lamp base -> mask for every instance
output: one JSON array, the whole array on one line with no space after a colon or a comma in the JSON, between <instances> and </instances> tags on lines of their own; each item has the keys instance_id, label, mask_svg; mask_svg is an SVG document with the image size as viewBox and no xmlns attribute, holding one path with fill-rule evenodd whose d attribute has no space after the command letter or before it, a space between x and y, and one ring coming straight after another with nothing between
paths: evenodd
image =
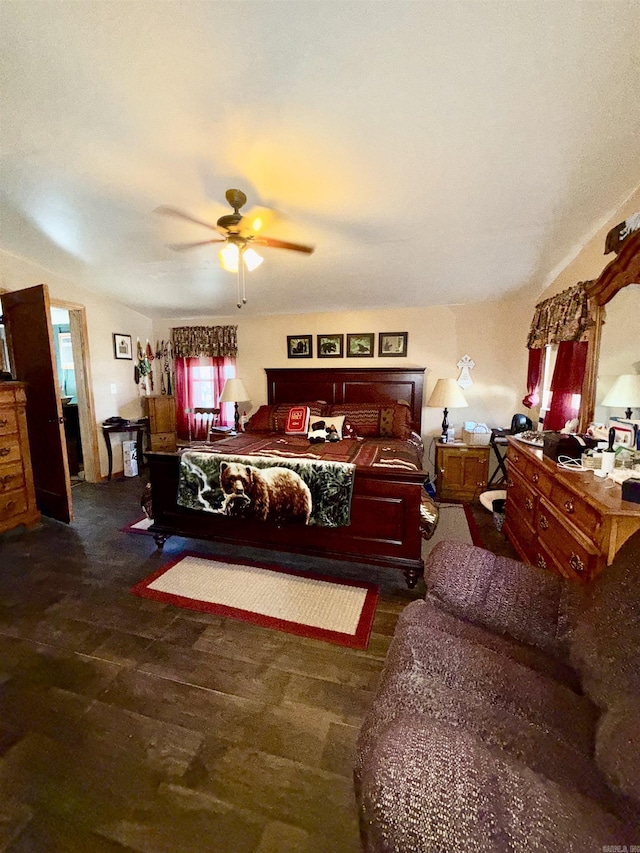
<instances>
[{"instance_id":1,"label":"lamp base","mask_svg":"<svg viewBox=\"0 0 640 853\"><path fill-rule=\"evenodd\" d=\"M234 423L235 433L239 432L239 426L240 418L239 411L238 402L235 402L234 407Z\"/></svg>"}]
</instances>

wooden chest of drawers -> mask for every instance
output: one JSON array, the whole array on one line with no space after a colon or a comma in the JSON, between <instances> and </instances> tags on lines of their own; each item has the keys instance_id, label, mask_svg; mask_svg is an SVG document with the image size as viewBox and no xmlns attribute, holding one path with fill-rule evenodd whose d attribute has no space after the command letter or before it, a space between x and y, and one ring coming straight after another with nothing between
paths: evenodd
<instances>
[{"instance_id":1,"label":"wooden chest of drawers","mask_svg":"<svg viewBox=\"0 0 640 853\"><path fill-rule=\"evenodd\" d=\"M150 451L176 451L176 421L175 400L174 396L164 395L162 396L154 396L145 398L146 411L150 421Z\"/></svg>"},{"instance_id":2,"label":"wooden chest of drawers","mask_svg":"<svg viewBox=\"0 0 640 853\"><path fill-rule=\"evenodd\" d=\"M38 522L40 517L36 504L28 441L25 409L26 397L24 384L16 382L0 383L0 533L22 524L32 525Z\"/></svg>"},{"instance_id":3,"label":"wooden chest of drawers","mask_svg":"<svg viewBox=\"0 0 640 853\"><path fill-rule=\"evenodd\" d=\"M508 475L505 532L523 560L542 568L557 572L570 579L588 582L613 561L616 553L628 538L640 528L640 505L621 500L621 487L608 480L602 481L594 476L593 471L571 472L559 469L556 463L542 455L542 451L509 437L507 455Z\"/></svg>"}]
</instances>

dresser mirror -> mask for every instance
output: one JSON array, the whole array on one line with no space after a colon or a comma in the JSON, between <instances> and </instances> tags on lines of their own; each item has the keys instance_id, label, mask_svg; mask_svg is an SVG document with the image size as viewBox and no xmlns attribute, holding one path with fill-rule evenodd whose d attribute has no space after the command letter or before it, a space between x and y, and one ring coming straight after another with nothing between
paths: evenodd
<instances>
[{"instance_id":1,"label":"dresser mirror","mask_svg":"<svg viewBox=\"0 0 640 853\"><path fill-rule=\"evenodd\" d=\"M637 372L640 358L640 341L638 333L640 313L640 231L626 239L618 256L607 265L599 278L586 289L592 309L594 324L590 332L585 379L583 389L579 431L584 432L591 421L606 421L611 414L623 416L623 411L605 409L599 405L618 374Z\"/></svg>"}]
</instances>

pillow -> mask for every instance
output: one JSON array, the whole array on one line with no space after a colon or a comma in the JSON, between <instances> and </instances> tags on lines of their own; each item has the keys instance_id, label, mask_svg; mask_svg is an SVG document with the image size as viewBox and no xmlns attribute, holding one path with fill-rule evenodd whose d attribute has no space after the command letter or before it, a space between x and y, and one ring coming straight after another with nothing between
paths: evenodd
<instances>
[{"instance_id":1,"label":"pillow","mask_svg":"<svg viewBox=\"0 0 640 853\"><path fill-rule=\"evenodd\" d=\"M310 406L296 406L290 408L288 414L285 429L286 435L305 435L308 430L310 418Z\"/></svg>"},{"instance_id":2,"label":"pillow","mask_svg":"<svg viewBox=\"0 0 640 853\"><path fill-rule=\"evenodd\" d=\"M343 439L357 439L358 437L357 432L355 428L349 421L345 419L343 426Z\"/></svg>"},{"instance_id":3,"label":"pillow","mask_svg":"<svg viewBox=\"0 0 640 853\"><path fill-rule=\"evenodd\" d=\"M380 405L358 404L337 404L330 407L329 413L331 416L340 415L344 415L355 429L359 437L378 437L380 433Z\"/></svg>"},{"instance_id":4,"label":"pillow","mask_svg":"<svg viewBox=\"0 0 640 853\"><path fill-rule=\"evenodd\" d=\"M329 416L322 416L321 420L324 424L324 429L328 430L332 427L334 427L338 435L339 439L343 439L343 429L345 418L342 414L342 416L331 415ZM312 416L310 421L309 434L310 437L313 432L313 428L315 420L313 416Z\"/></svg>"},{"instance_id":5,"label":"pillow","mask_svg":"<svg viewBox=\"0 0 640 853\"><path fill-rule=\"evenodd\" d=\"M245 429L250 432L275 432L284 433L289 412L293 406L307 406L310 410L310 417L317 418L322 416L326 405L323 401L311 401L313 402L290 403L275 405L263 405L253 414L247 423Z\"/></svg>"}]
</instances>

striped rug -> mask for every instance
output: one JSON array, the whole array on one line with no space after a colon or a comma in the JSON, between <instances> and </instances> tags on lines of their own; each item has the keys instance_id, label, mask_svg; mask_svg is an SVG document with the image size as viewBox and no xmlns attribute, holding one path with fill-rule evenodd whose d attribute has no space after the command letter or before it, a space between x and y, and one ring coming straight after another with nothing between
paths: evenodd
<instances>
[{"instance_id":1,"label":"striped rug","mask_svg":"<svg viewBox=\"0 0 640 853\"><path fill-rule=\"evenodd\" d=\"M378 586L364 582L355 582L267 565L232 563L189 552L184 552L132 588L133 594L181 607L212 613L266 627L353 648L366 649L368 644L378 595Z\"/></svg>"}]
</instances>

